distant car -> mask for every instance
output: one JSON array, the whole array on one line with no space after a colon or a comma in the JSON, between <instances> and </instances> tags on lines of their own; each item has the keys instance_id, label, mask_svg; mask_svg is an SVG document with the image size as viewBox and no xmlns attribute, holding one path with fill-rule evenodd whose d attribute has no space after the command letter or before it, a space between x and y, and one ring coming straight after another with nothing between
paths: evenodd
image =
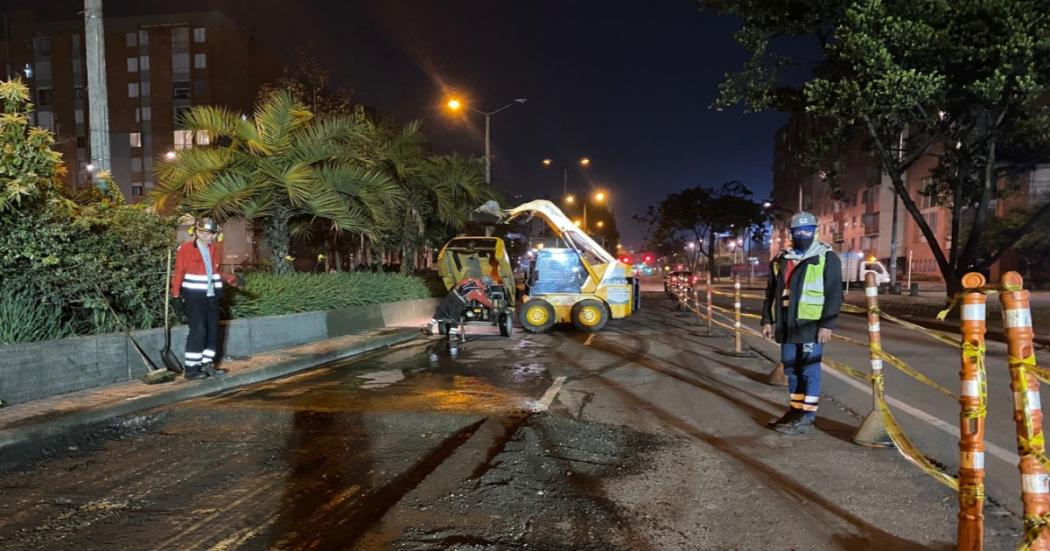
<instances>
[{"instance_id":1,"label":"distant car","mask_svg":"<svg viewBox=\"0 0 1050 551\"><path fill-rule=\"evenodd\" d=\"M693 287L699 282L699 276L690 271L675 271L667 274L664 281L665 292L669 294L673 294L678 291L683 290L687 292L692 292Z\"/></svg>"}]
</instances>

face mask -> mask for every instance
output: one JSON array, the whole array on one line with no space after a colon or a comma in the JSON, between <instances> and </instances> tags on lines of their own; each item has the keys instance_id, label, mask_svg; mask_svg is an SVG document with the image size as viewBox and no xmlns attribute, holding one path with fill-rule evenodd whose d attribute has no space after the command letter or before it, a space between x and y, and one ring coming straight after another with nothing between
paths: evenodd
<instances>
[{"instance_id":1,"label":"face mask","mask_svg":"<svg viewBox=\"0 0 1050 551\"><path fill-rule=\"evenodd\" d=\"M793 249L799 253L802 253L809 249L813 242L815 237L815 228L807 227L793 228L790 235L792 235Z\"/></svg>"}]
</instances>

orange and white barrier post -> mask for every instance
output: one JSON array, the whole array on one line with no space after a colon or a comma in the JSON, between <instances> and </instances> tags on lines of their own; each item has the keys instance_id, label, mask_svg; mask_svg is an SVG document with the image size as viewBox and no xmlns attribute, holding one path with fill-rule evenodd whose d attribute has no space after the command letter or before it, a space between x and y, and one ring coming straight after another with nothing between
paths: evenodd
<instances>
[{"instance_id":1,"label":"orange and white barrier post","mask_svg":"<svg viewBox=\"0 0 1050 551\"><path fill-rule=\"evenodd\" d=\"M878 286L874 272L868 272L865 276L865 292L868 310L869 358L871 373L873 407L853 437L853 441L860 445L872 447L886 447L894 445L884 425L879 398L884 394L883 362L881 355L881 332L878 302Z\"/></svg>"},{"instance_id":2,"label":"orange and white barrier post","mask_svg":"<svg viewBox=\"0 0 1050 551\"><path fill-rule=\"evenodd\" d=\"M741 330L742 326L741 307L742 307L741 286L739 275L734 277L734 305L735 319L734 323L735 343L735 353L742 354L742 339Z\"/></svg>"},{"instance_id":3,"label":"orange and white barrier post","mask_svg":"<svg viewBox=\"0 0 1050 551\"><path fill-rule=\"evenodd\" d=\"M693 290L693 295L695 306L695 312L698 326L702 324L702 317L700 305L700 299L698 287L694 285Z\"/></svg>"},{"instance_id":4,"label":"orange and white barrier post","mask_svg":"<svg viewBox=\"0 0 1050 551\"><path fill-rule=\"evenodd\" d=\"M962 287L967 290L963 296L961 325L962 347L961 358L960 429L959 510L958 515L957 548L962 551L979 550L983 548L984 460L984 443L986 400L986 380L982 364L984 355L986 324L986 296L981 290L987 281L981 273L968 273L962 279Z\"/></svg>"},{"instance_id":5,"label":"orange and white barrier post","mask_svg":"<svg viewBox=\"0 0 1050 551\"><path fill-rule=\"evenodd\" d=\"M1020 458L1019 467L1022 483L1022 495L1026 541L1030 550L1041 551L1050 550L1050 488L1048 484L1048 473L1038 458L1045 457L1045 449L1038 379L1026 367L1035 365L1032 322L1028 291L1023 290L1023 280L1019 273L1012 271L1002 275L999 294L1008 344L1009 367L1014 398L1016 430Z\"/></svg>"},{"instance_id":6,"label":"orange and white barrier post","mask_svg":"<svg viewBox=\"0 0 1050 551\"><path fill-rule=\"evenodd\" d=\"M711 274L709 271L706 275L706 284L707 318L707 335L713 335L713 301L712 278Z\"/></svg>"}]
</instances>

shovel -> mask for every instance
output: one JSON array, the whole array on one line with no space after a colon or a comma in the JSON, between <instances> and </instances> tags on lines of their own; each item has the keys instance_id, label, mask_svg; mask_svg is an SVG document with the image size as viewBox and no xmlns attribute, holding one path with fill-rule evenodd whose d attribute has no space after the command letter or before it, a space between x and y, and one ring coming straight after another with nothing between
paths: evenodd
<instances>
[{"instance_id":1,"label":"shovel","mask_svg":"<svg viewBox=\"0 0 1050 551\"><path fill-rule=\"evenodd\" d=\"M175 381L176 374L165 369L158 368L131 335L129 330L125 325L101 290L96 283L95 287L99 295L107 306L114 318L125 334L126 338L130 341L147 368L147 372L140 380L146 384L155 384Z\"/></svg>"},{"instance_id":2,"label":"shovel","mask_svg":"<svg viewBox=\"0 0 1050 551\"><path fill-rule=\"evenodd\" d=\"M168 250L167 275L165 282L165 295L164 310L165 330L164 334L165 338L165 345L161 352L161 357L164 364L167 369L176 373L183 373L183 367L175 354L171 349L171 340L169 310L170 299L171 265L171 249Z\"/></svg>"}]
</instances>

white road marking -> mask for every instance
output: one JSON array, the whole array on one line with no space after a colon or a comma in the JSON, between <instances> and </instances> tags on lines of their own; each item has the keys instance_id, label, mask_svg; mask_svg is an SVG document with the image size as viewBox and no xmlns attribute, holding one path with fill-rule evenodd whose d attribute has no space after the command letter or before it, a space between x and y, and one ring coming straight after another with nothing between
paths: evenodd
<instances>
[{"instance_id":1,"label":"white road marking","mask_svg":"<svg viewBox=\"0 0 1050 551\"><path fill-rule=\"evenodd\" d=\"M531 409L535 413L546 412L561 389L566 379L565 375L556 378L553 383L539 400L535 403Z\"/></svg>"},{"instance_id":2,"label":"white road marking","mask_svg":"<svg viewBox=\"0 0 1050 551\"><path fill-rule=\"evenodd\" d=\"M958 427L899 400L888 396L886 400L888 404L914 417L946 432L956 438L960 438L960 432ZM987 453L1016 466L1019 459L1017 454L987 441L984 448ZM871 388L847 376L841 374L830 368L825 367L824 372L869 395L871 394Z\"/></svg>"}]
</instances>

